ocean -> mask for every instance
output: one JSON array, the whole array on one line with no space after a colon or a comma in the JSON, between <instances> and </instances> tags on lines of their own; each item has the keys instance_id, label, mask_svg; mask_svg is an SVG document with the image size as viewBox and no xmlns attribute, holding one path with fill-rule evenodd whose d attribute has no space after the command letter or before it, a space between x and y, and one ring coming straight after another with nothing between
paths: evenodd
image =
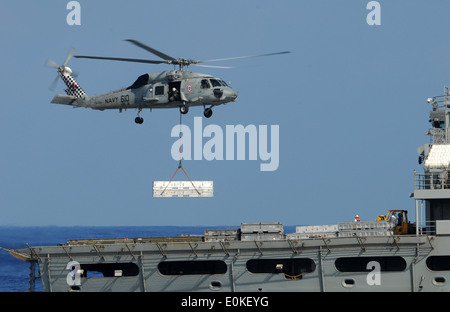
<instances>
[{"instance_id":1,"label":"ocean","mask_svg":"<svg viewBox=\"0 0 450 312\"><path fill-rule=\"evenodd\" d=\"M0 247L7 248L26 248L26 244L33 246L42 246L55 245L66 242L72 239L103 238L129 238L159 236L175 236L178 234L194 234L199 235L204 234L205 228L238 228L241 226L214 226L210 227L198 226L89 226L60 227L56 226L30 227L16 227L0 226ZM22 261L13 257L6 251L0 249L0 292L29 292L29 286L30 263ZM35 286L35 291L43 291L41 280L37 279ZM285 233L295 232L295 226L284 226Z\"/></svg>"}]
</instances>

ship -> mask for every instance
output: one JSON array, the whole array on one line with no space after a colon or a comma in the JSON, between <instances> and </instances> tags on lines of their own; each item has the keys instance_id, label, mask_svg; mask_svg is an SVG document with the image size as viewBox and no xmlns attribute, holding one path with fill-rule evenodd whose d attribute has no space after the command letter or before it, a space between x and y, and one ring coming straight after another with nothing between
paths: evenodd
<instances>
[{"instance_id":1,"label":"ship","mask_svg":"<svg viewBox=\"0 0 450 312\"><path fill-rule=\"evenodd\" d=\"M423 292L450 291L450 87L444 87L444 95L426 99L430 109L429 118L430 128L426 133L430 141L418 148L418 161L424 172L413 172L414 187L409 195L411 199L412 212L408 217L408 209L387 209L369 221L356 220L328 225L297 225L294 233L285 233L283 224L277 222L241 223L239 228L207 228L202 235L181 234L171 237L98 238L75 239L52 246L29 246L20 249L10 248L6 249L12 256L30 263L30 290L34 291L36 283L40 281L45 292L201 292L205 293L240 292ZM415 222L411 222L411 214L415 214Z\"/></svg>"}]
</instances>

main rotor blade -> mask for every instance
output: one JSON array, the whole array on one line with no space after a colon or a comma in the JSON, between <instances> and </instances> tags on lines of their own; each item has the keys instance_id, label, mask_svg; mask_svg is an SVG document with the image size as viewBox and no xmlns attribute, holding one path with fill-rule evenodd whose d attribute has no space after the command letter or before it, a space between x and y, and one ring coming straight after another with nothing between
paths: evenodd
<instances>
[{"instance_id":1,"label":"main rotor blade","mask_svg":"<svg viewBox=\"0 0 450 312\"><path fill-rule=\"evenodd\" d=\"M73 47L69 52L69 53L64 63L63 62L63 67L67 65L68 62L72 56L75 50Z\"/></svg>"},{"instance_id":2,"label":"main rotor blade","mask_svg":"<svg viewBox=\"0 0 450 312\"><path fill-rule=\"evenodd\" d=\"M209 68L213 68L228 69L232 68L234 67L224 66L219 66L207 65L192 64L188 66L192 66L202 67Z\"/></svg>"},{"instance_id":3,"label":"main rotor blade","mask_svg":"<svg viewBox=\"0 0 450 312\"><path fill-rule=\"evenodd\" d=\"M225 58L215 59L207 60L203 60L197 62L201 63L210 62L223 61L236 59L251 58L258 57L276 55L292 53L289 51L284 51L282 52L278 52L266 54L256 55L244 56Z\"/></svg>"},{"instance_id":4,"label":"main rotor blade","mask_svg":"<svg viewBox=\"0 0 450 312\"><path fill-rule=\"evenodd\" d=\"M165 60L172 61L176 59L172 57L165 54L150 47L146 45L135 40L129 39L128 39L124 41L126 41L130 42L141 48L145 49L145 50L154 54L160 57Z\"/></svg>"},{"instance_id":5,"label":"main rotor blade","mask_svg":"<svg viewBox=\"0 0 450 312\"><path fill-rule=\"evenodd\" d=\"M169 63L166 61L149 60L141 59L124 58L108 57L88 56L73 56L76 58L94 59L105 60L110 60L119 61L130 62L145 63L156 64Z\"/></svg>"}]
</instances>

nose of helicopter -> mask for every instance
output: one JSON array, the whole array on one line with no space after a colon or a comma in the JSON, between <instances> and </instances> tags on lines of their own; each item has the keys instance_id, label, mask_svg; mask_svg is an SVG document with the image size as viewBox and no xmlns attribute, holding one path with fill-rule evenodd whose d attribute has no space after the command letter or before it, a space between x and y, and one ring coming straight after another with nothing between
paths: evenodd
<instances>
[{"instance_id":1,"label":"nose of helicopter","mask_svg":"<svg viewBox=\"0 0 450 312\"><path fill-rule=\"evenodd\" d=\"M228 87L224 90L224 94L223 94L227 99L231 101L235 101L238 96L238 92L234 90L233 89Z\"/></svg>"}]
</instances>

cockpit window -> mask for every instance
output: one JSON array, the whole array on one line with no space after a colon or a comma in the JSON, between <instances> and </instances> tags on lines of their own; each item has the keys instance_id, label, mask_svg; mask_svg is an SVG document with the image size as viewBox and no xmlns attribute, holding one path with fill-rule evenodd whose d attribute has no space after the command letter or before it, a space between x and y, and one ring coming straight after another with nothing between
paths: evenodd
<instances>
[{"instance_id":1,"label":"cockpit window","mask_svg":"<svg viewBox=\"0 0 450 312\"><path fill-rule=\"evenodd\" d=\"M219 80L219 81L222 85L223 86L227 87L228 86L226 82L222 80Z\"/></svg>"},{"instance_id":2,"label":"cockpit window","mask_svg":"<svg viewBox=\"0 0 450 312\"><path fill-rule=\"evenodd\" d=\"M211 83L213 87L219 87L222 85L215 79L210 79Z\"/></svg>"},{"instance_id":3,"label":"cockpit window","mask_svg":"<svg viewBox=\"0 0 450 312\"><path fill-rule=\"evenodd\" d=\"M206 89L211 87L209 81L207 79L203 79L201 82L201 88Z\"/></svg>"}]
</instances>

